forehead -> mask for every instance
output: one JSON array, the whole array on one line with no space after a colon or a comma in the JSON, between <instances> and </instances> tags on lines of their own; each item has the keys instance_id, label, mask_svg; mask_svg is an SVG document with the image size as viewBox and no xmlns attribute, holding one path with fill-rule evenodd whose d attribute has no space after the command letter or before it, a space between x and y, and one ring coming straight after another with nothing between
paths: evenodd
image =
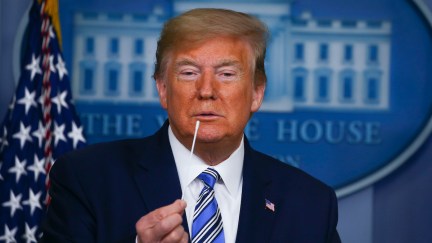
<instances>
[{"instance_id":1,"label":"forehead","mask_svg":"<svg viewBox=\"0 0 432 243\"><path fill-rule=\"evenodd\" d=\"M204 40L194 43L182 42L184 43L178 43L171 53L169 54L171 62L171 64L178 65L204 64L205 65L245 65L249 66L249 64L253 63L253 53L249 43L245 39L234 37L224 37L222 36Z\"/></svg>"}]
</instances>

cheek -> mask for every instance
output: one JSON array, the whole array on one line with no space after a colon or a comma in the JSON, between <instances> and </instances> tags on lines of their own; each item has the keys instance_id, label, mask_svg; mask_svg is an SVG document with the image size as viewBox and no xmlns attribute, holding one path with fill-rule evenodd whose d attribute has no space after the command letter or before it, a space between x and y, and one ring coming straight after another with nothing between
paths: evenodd
<instances>
[{"instance_id":1,"label":"cheek","mask_svg":"<svg viewBox=\"0 0 432 243\"><path fill-rule=\"evenodd\" d=\"M169 109L172 114L179 114L185 112L193 106L194 95L194 91L193 87L189 87L181 85L172 85L169 90L168 95L167 93L168 99L168 103Z\"/></svg>"},{"instance_id":2,"label":"cheek","mask_svg":"<svg viewBox=\"0 0 432 243\"><path fill-rule=\"evenodd\" d=\"M253 102L252 99L251 94L247 92L242 91L240 92L236 92L235 94L231 94L233 98L228 101L227 104L228 108L232 115L233 119L234 119L238 122L242 123L246 122L249 118L251 110L251 106L253 106Z\"/></svg>"},{"instance_id":3,"label":"cheek","mask_svg":"<svg viewBox=\"0 0 432 243\"><path fill-rule=\"evenodd\" d=\"M177 106L179 106L179 103L183 103L192 98L193 96L193 87L177 86L178 87L173 86L172 88L171 86L171 91L169 95L172 103Z\"/></svg>"}]
</instances>

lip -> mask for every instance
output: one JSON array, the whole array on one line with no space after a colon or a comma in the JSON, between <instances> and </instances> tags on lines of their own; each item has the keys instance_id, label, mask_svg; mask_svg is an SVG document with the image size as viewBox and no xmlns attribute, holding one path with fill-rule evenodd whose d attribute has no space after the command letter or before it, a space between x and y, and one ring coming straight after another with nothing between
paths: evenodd
<instances>
[{"instance_id":1,"label":"lip","mask_svg":"<svg viewBox=\"0 0 432 243\"><path fill-rule=\"evenodd\" d=\"M198 119L199 120L203 120L205 121L219 119L217 118L223 117L219 114L211 111L203 111L205 112L201 112L194 114L194 117Z\"/></svg>"}]
</instances>

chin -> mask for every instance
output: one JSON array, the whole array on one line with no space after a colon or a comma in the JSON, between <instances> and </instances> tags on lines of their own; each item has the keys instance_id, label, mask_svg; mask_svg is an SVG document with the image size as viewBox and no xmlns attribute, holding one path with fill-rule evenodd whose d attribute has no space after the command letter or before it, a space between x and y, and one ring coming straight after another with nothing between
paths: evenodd
<instances>
[{"instance_id":1,"label":"chin","mask_svg":"<svg viewBox=\"0 0 432 243\"><path fill-rule=\"evenodd\" d=\"M199 130L197 140L202 143L215 143L220 141L223 140L224 136L218 132L217 131L213 132L212 131L200 132Z\"/></svg>"}]
</instances>

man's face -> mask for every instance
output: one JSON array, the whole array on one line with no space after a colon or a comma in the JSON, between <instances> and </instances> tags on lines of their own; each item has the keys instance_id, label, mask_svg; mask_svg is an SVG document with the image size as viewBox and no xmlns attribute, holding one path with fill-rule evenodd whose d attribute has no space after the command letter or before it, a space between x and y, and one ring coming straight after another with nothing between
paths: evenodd
<instances>
[{"instance_id":1,"label":"man's face","mask_svg":"<svg viewBox=\"0 0 432 243\"><path fill-rule=\"evenodd\" d=\"M227 37L217 37L200 43L191 47L183 47L170 53L164 75L157 83L158 90L162 107L167 110L171 127L177 138L187 147L191 146L196 121L200 120L200 126L197 138L198 143L239 143L243 135L243 130L252 112L257 111L262 103L265 85L254 86L254 61L250 45L245 41L237 38Z\"/></svg>"}]
</instances>

